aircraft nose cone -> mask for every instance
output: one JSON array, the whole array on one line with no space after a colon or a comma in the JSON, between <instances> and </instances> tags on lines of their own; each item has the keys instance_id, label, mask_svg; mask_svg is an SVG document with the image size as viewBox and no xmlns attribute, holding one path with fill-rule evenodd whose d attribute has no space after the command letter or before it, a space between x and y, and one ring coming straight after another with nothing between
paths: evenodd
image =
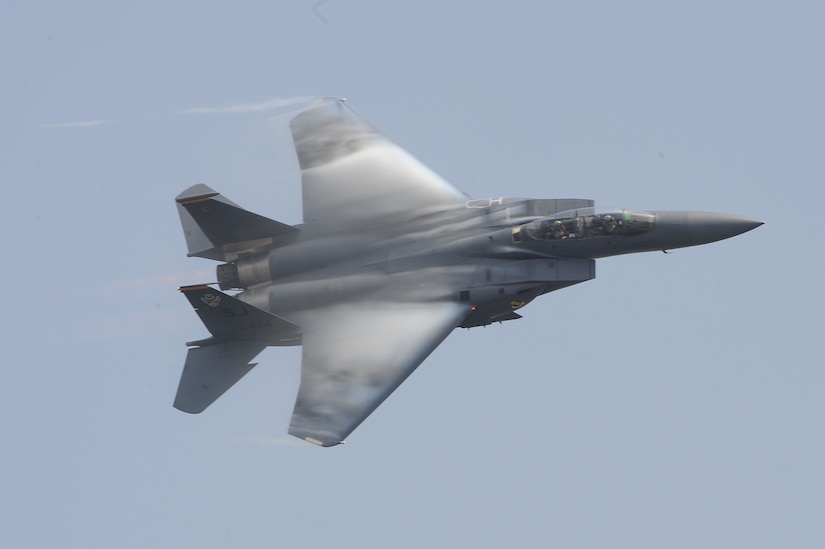
<instances>
[{"instance_id":1,"label":"aircraft nose cone","mask_svg":"<svg viewBox=\"0 0 825 549\"><path fill-rule=\"evenodd\" d=\"M691 211L686 214L686 224L693 237L702 241L711 242L729 238L749 231L763 224L763 222L751 218L730 214Z\"/></svg>"},{"instance_id":2,"label":"aircraft nose cone","mask_svg":"<svg viewBox=\"0 0 825 549\"><path fill-rule=\"evenodd\" d=\"M733 237L751 230L763 224L759 220L731 214L694 211L657 211L654 232L657 246L661 249L667 249L699 245L713 242Z\"/></svg>"}]
</instances>

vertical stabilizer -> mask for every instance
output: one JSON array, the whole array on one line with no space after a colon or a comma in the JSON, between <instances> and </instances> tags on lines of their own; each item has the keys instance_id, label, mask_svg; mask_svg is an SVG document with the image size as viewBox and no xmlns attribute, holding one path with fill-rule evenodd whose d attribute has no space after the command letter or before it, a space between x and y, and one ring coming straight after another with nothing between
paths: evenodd
<instances>
[{"instance_id":1,"label":"vertical stabilizer","mask_svg":"<svg viewBox=\"0 0 825 549\"><path fill-rule=\"evenodd\" d=\"M176 198L177 206L190 256L202 257L222 261L232 261L242 254L255 252L284 243L289 237L298 233L299 229L247 211L204 184L197 184L187 189Z\"/></svg>"}]
</instances>

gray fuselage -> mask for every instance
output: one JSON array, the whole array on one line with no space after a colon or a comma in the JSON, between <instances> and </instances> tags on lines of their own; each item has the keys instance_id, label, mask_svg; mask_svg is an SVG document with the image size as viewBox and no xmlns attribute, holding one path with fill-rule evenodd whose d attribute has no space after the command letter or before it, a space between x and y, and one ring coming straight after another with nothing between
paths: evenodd
<instances>
[{"instance_id":1,"label":"gray fuselage","mask_svg":"<svg viewBox=\"0 0 825 549\"><path fill-rule=\"evenodd\" d=\"M735 215L685 211L636 212L627 210L597 211L588 200L539 200L512 198L469 201L464 208L417 215L394 224L381 223L376 231L364 226L325 227L323 223L304 227L267 252L241 257L218 268L221 287L242 289L239 299L300 325L304 315L323 313L323 308L344 302L398 299L414 302L445 301L466 302L472 311L458 326L469 328L521 317L515 312L537 296L595 278L595 258L647 251L656 251L703 244L738 235L762 223ZM299 334L284 334L280 345L300 344ZM403 227L403 231L393 232L393 226Z\"/></svg>"}]
</instances>

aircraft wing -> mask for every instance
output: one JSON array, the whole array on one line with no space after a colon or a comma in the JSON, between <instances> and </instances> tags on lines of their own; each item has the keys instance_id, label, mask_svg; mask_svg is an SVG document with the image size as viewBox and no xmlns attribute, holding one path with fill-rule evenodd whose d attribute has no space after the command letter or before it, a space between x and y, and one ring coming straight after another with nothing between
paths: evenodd
<instances>
[{"instance_id":1,"label":"aircraft wing","mask_svg":"<svg viewBox=\"0 0 825 549\"><path fill-rule=\"evenodd\" d=\"M470 312L468 305L450 302L424 303L371 303L339 305L314 316L304 324L301 382L289 429L289 434L323 446L332 446L340 443L394 391Z\"/></svg>"},{"instance_id":2,"label":"aircraft wing","mask_svg":"<svg viewBox=\"0 0 825 549\"><path fill-rule=\"evenodd\" d=\"M302 174L304 223L332 224L336 226L374 224L383 220L397 221L399 216L412 210L418 215L463 205L469 196L444 180L418 161L339 100L325 99L303 111L289 122Z\"/></svg>"}]
</instances>

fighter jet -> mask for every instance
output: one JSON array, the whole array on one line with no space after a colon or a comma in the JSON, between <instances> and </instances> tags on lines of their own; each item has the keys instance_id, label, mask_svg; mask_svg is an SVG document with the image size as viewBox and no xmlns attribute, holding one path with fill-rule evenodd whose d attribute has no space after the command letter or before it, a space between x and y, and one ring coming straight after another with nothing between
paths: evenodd
<instances>
[{"instance_id":1,"label":"fighter jet","mask_svg":"<svg viewBox=\"0 0 825 549\"><path fill-rule=\"evenodd\" d=\"M538 296L595 278L595 259L637 252L661 251L709 243L738 235L763 224L757 220L729 214L688 211L644 211L596 208L593 199L472 198L435 174L348 107L343 100L324 99L306 108L289 121L302 178L303 224L292 226L249 212L202 183L184 190L176 200L190 256L221 261L217 268L218 289L204 283L180 288L212 335L190 343L174 404L177 409L193 414L202 412L255 366L251 361L266 347L302 345L301 379L288 433L323 447L338 445L388 397L456 327L470 328L519 319L519 311Z\"/></svg>"}]
</instances>

